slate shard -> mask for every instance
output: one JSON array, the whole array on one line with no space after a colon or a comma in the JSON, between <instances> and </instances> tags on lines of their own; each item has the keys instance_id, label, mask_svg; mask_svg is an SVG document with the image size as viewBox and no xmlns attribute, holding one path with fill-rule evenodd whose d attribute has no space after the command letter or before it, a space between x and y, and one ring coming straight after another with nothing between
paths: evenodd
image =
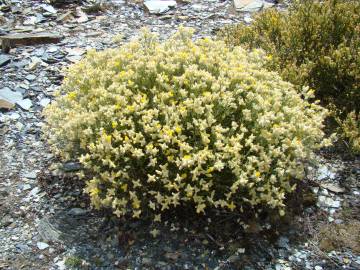
<instances>
[{"instance_id":1,"label":"slate shard","mask_svg":"<svg viewBox=\"0 0 360 270\"><path fill-rule=\"evenodd\" d=\"M2 46L2 51L6 53L7 53L11 50L9 49L19 46L27 46L40 44L55 43L59 43L63 38L63 36L57 34L44 32L42 33L31 33L11 34L3 36L0 37Z\"/></svg>"}]
</instances>

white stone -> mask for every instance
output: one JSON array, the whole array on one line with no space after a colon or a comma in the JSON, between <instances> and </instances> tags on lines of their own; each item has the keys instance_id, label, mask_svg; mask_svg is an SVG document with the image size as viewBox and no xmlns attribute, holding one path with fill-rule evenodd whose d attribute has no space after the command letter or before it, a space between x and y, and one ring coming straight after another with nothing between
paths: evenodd
<instances>
[{"instance_id":1,"label":"white stone","mask_svg":"<svg viewBox=\"0 0 360 270\"><path fill-rule=\"evenodd\" d=\"M330 170L329 170L327 166L322 166L318 169L317 174L318 172L318 180L323 180L328 178L329 179L334 179L336 175L335 173Z\"/></svg>"},{"instance_id":2,"label":"white stone","mask_svg":"<svg viewBox=\"0 0 360 270\"><path fill-rule=\"evenodd\" d=\"M341 204L340 201L337 201L329 197L323 196L319 196L318 198L318 202L320 206L326 207L339 208Z\"/></svg>"},{"instance_id":3,"label":"white stone","mask_svg":"<svg viewBox=\"0 0 360 270\"><path fill-rule=\"evenodd\" d=\"M31 179L36 179L36 171L32 171L32 172L25 173L23 176L26 178Z\"/></svg>"},{"instance_id":4,"label":"white stone","mask_svg":"<svg viewBox=\"0 0 360 270\"><path fill-rule=\"evenodd\" d=\"M31 185L29 184L24 184L22 188L22 190L26 191L27 190L31 189Z\"/></svg>"},{"instance_id":5,"label":"white stone","mask_svg":"<svg viewBox=\"0 0 360 270\"><path fill-rule=\"evenodd\" d=\"M311 188L314 193L317 194L319 190L319 188L317 187L313 187Z\"/></svg>"},{"instance_id":6,"label":"white stone","mask_svg":"<svg viewBox=\"0 0 360 270\"><path fill-rule=\"evenodd\" d=\"M46 107L50 102L50 99L48 98L45 98L41 99L39 103L42 107Z\"/></svg>"},{"instance_id":7,"label":"white stone","mask_svg":"<svg viewBox=\"0 0 360 270\"><path fill-rule=\"evenodd\" d=\"M237 11L246 12L254 12L259 11L264 8L268 8L273 6L274 4L266 2L267 1L261 0L234 0L234 5Z\"/></svg>"},{"instance_id":8,"label":"white stone","mask_svg":"<svg viewBox=\"0 0 360 270\"><path fill-rule=\"evenodd\" d=\"M50 246L46 243L42 242L37 242L37 247L41 250L43 250L49 247Z\"/></svg>"},{"instance_id":9,"label":"white stone","mask_svg":"<svg viewBox=\"0 0 360 270\"><path fill-rule=\"evenodd\" d=\"M33 105L31 100L29 99L25 99L23 100L17 101L16 104L18 104L21 108L25 110L29 110L32 106Z\"/></svg>"},{"instance_id":10,"label":"white stone","mask_svg":"<svg viewBox=\"0 0 360 270\"><path fill-rule=\"evenodd\" d=\"M246 14L244 17L244 21L249 24L253 21L253 20L249 14Z\"/></svg>"},{"instance_id":11,"label":"white stone","mask_svg":"<svg viewBox=\"0 0 360 270\"><path fill-rule=\"evenodd\" d=\"M159 0L148 0L150 1L145 1L144 4L151 14L161 14L167 12L170 8L174 7L178 6L177 5L176 1L170 0L161 1Z\"/></svg>"},{"instance_id":12,"label":"white stone","mask_svg":"<svg viewBox=\"0 0 360 270\"><path fill-rule=\"evenodd\" d=\"M32 196L35 196L38 192L39 194L40 189L37 187L36 187L32 189L29 194L30 198Z\"/></svg>"},{"instance_id":13,"label":"white stone","mask_svg":"<svg viewBox=\"0 0 360 270\"><path fill-rule=\"evenodd\" d=\"M41 7L46 11L50 13L55 14L57 13L57 11L53 6L45 4L43 4L39 6Z\"/></svg>"}]
</instances>

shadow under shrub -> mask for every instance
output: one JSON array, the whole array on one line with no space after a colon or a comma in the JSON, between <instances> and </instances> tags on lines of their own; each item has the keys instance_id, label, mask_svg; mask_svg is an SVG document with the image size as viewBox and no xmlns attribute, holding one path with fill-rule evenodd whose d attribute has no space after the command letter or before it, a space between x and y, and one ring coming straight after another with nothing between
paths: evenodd
<instances>
[{"instance_id":1,"label":"shadow under shrub","mask_svg":"<svg viewBox=\"0 0 360 270\"><path fill-rule=\"evenodd\" d=\"M323 139L323 121L327 113L321 106L307 102L312 93L303 90L303 99L291 84L283 81L278 74L266 70L267 57L262 50L248 51L239 47L227 48L224 42L207 39L192 41L192 31L183 29L161 44L154 35L146 32L137 40L115 49L111 49L101 52L89 52L86 58L70 67L57 99L45 109L46 122L45 133L54 151L64 159L78 159L85 167L83 174L91 175L90 179L85 177L87 191L95 208L110 208L118 216L132 215L135 219L142 215L151 216L155 222L160 222L162 212L179 207L192 207L198 214L204 213L207 208L219 208L229 211L241 211L262 206L284 213L284 200L286 195L295 189L294 180L303 178L303 160L311 159L313 151L326 143Z\"/></svg>"},{"instance_id":2,"label":"shadow under shrub","mask_svg":"<svg viewBox=\"0 0 360 270\"><path fill-rule=\"evenodd\" d=\"M354 111L359 114L360 104L360 2L348 0L330 0L320 1L307 0L303 1L295 1L286 13L270 9L257 15L250 27L242 24L226 27L219 32L219 37L225 40L228 45L241 45L251 48L262 48L267 52L269 60L269 68L278 71L284 80L292 82L300 89L306 85L315 90L315 95L325 105L334 104L341 113L341 118L345 118L346 114Z\"/></svg>"}]
</instances>

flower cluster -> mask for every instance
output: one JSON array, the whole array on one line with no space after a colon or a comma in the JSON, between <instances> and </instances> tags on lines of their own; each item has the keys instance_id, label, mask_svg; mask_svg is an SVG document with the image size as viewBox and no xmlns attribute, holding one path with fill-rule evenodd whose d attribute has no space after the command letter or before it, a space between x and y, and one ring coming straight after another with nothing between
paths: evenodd
<instances>
[{"instance_id":1,"label":"flower cluster","mask_svg":"<svg viewBox=\"0 0 360 270\"><path fill-rule=\"evenodd\" d=\"M208 38L192 41L192 30L182 29L165 42L159 42L155 35L145 31L140 38L118 48L97 52L89 52L86 58L69 69L58 97L45 111L47 123L45 132L55 151L65 159L78 159L93 178L87 180L86 189L94 206L112 208L116 216L131 215L136 218L145 213L153 215L154 221L161 221L161 213L167 209L184 206L193 206L197 213L204 213L208 207L217 207L233 211L261 205L283 211L285 195L295 189L290 180L302 178L303 171L302 160L312 157L312 151L323 145L323 121L327 112L319 106L308 102L311 91L304 91L302 98L290 83L282 81L277 73L269 72L263 67L268 58L262 50L247 51L239 47L228 49L222 41L215 41Z\"/></svg>"}]
</instances>

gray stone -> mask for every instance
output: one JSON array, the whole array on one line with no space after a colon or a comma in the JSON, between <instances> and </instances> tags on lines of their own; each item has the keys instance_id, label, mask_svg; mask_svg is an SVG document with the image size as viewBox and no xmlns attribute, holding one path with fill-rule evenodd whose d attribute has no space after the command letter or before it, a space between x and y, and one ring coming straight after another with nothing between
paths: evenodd
<instances>
[{"instance_id":1,"label":"gray stone","mask_svg":"<svg viewBox=\"0 0 360 270\"><path fill-rule=\"evenodd\" d=\"M335 200L329 197L323 196L319 196L318 199L319 206L327 207L338 208L339 208L341 204L340 201Z\"/></svg>"},{"instance_id":2,"label":"gray stone","mask_svg":"<svg viewBox=\"0 0 360 270\"><path fill-rule=\"evenodd\" d=\"M85 215L88 211L84 209L80 208L73 208L69 210L68 213L69 215L76 216L80 216Z\"/></svg>"},{"instance_id":3,"label":"gray stone","mask_svg":"<svg viewBox=\"0 0 360 270\"><path fill-rule=\"evenodd\" d=\"M14 104L23 99L22 94L11 90L10 88L6 87L1 89L0 90L0 99L2 99Z\"/></svg>"},{"instance_id":4,"label":"gray stone","mask_svg":"<svg viewBox=\"0 0 360 270\"><path fill-rule=\"evenodd\" d=\"M63 165L63 169L66 173L67 172L79 171L82 167L80 163L76 162L67 162Z\"/></svg>"},{"instance_id":5,"label":"gray stone","mask_svg":"<svg viewBox=\"0 0 360 270\"><path fill-rule=\"evenodd\" d=\"M25 80L31 81L35 80L37 77L35 75L31 74L27 75L25 78L27 79Z\"/></svg>"},{"instance_id":6,"label":"gray stone","mask_svg":"<svg viewBox=\"0 0 360 270\"><path fill-rule=\"evenodd\" d=\"M286 237L283 236L279 237L279 238L277 242L277 244L280 248L289 249L289 239Z\"/></svg>"},{"instance_id":7,"label":"gray stone","mask_svg":"<svg viewBox=\"0 0 360 270\"><path fill-rule=\"evenodd\" d=\"M0 67L4 66L11 62L11 58L10 57L6 55L0 54Z\"/></svg>"},{"instance_id":8,"label":"gray stone","mask_svg":"<svg viewBox=\"0 0 360 270\"><path fill-rule=\"evenodd\" d=\"M228 261L231 263L235 263L239 261L240 261L241 257L237 254L234 254L230 256L227 260Z\"/></svg>"},{"instance_id":9,"label":"gray stone","mask_svg":"<svg viewBox=\"0 0 360 270\"><path fill-rule=\"evenodd\" d=\"M323 183L322 182L321 187L326 189L334 193L344 193L345 191L345 189L341 187L337 184L333 183Z\"/></svg>"},{"instance_id":10,"label":"gray stone","mask_svg":"<svg viewBox=\"0 0 360 270\"><path fill-rule=\"evenodd\" d=\"M151 266L152 264L152 260L150 258L146 257L145 257L143 258L142 259L142 264L146 266Z\"/></svg>"},{"instance_id":11,"label":"gray stone","mask_svg":"<svg viewBox=\"0 0 360 270\"><path fill-rule=\"evenodd\" d=\"M25 184L22 186L22 190L27 191L25 190L30 190L31 189L31 185L29 184Z\"/></svg>"},{"instance_id":12,"label":"gray stone","mask_svg":"<svg viewBox=\"0 0 360 270\"><path fill-rule=\"evenodd\" d=\"M40 189L37 187L33 188L29 193L30 198L32 196L34 196L40 192Z\"/></svg>"},{"instance_id":13,"label":"gray stone","mask_svg":"<svg viewBox=\"0 0 360 270\"><path fill-rule=\"evenodd\" d=\"M14 48L18 46L27 46L39 44L53 43L57 43L61 41L63 38L63 36L57 34L44 32L42 33L31 33L11 34L0 37L0 38L2 42L2 49L5 53L9 52L11 48Z\"/></svg>"},{"instance_id":14,"label":"gray stone","mask_svg":"<svg viewBox=\"0 0 360 270\"><path fill-rule=\"evenodd\" d=\"M41 99L39 103L42 107L46 107L50 102L51 100L48 98L45 98Z\"/></svg>"},{"instance_id":15,"label":"gray stone","mask_svg":"<svg viewBox=\"0 0 360 270\"><path fill-rule=\"evenodd\" d=\"M31 249L28 245L24 244L16 244L15 246L17 250L19 250L21 252L26 252L31 251Z\"/></svg>"},{"instance_id":16,"label":"gray stone","mask_svg":"<svg viewBox=\"0 0 360 270\"><path fill-rule=\"evenodd\" d=\"M29 179L36 179L37 175L38 174L34 171L26 173L22 176Z\"/></svg>"},{"instance_id":17,"label":"gray stone","mask_svg":"<svg viewBox=\"0 0 360 270\"><path fill-rule=\"evenodd\" d=\"M60 231L54 227L54 226L47 217L45 217L39 221L38 227L38 231L42 239L46 241L57 242L61 242L61 235L62 235Z\"/></svg>"}]
</instances>

